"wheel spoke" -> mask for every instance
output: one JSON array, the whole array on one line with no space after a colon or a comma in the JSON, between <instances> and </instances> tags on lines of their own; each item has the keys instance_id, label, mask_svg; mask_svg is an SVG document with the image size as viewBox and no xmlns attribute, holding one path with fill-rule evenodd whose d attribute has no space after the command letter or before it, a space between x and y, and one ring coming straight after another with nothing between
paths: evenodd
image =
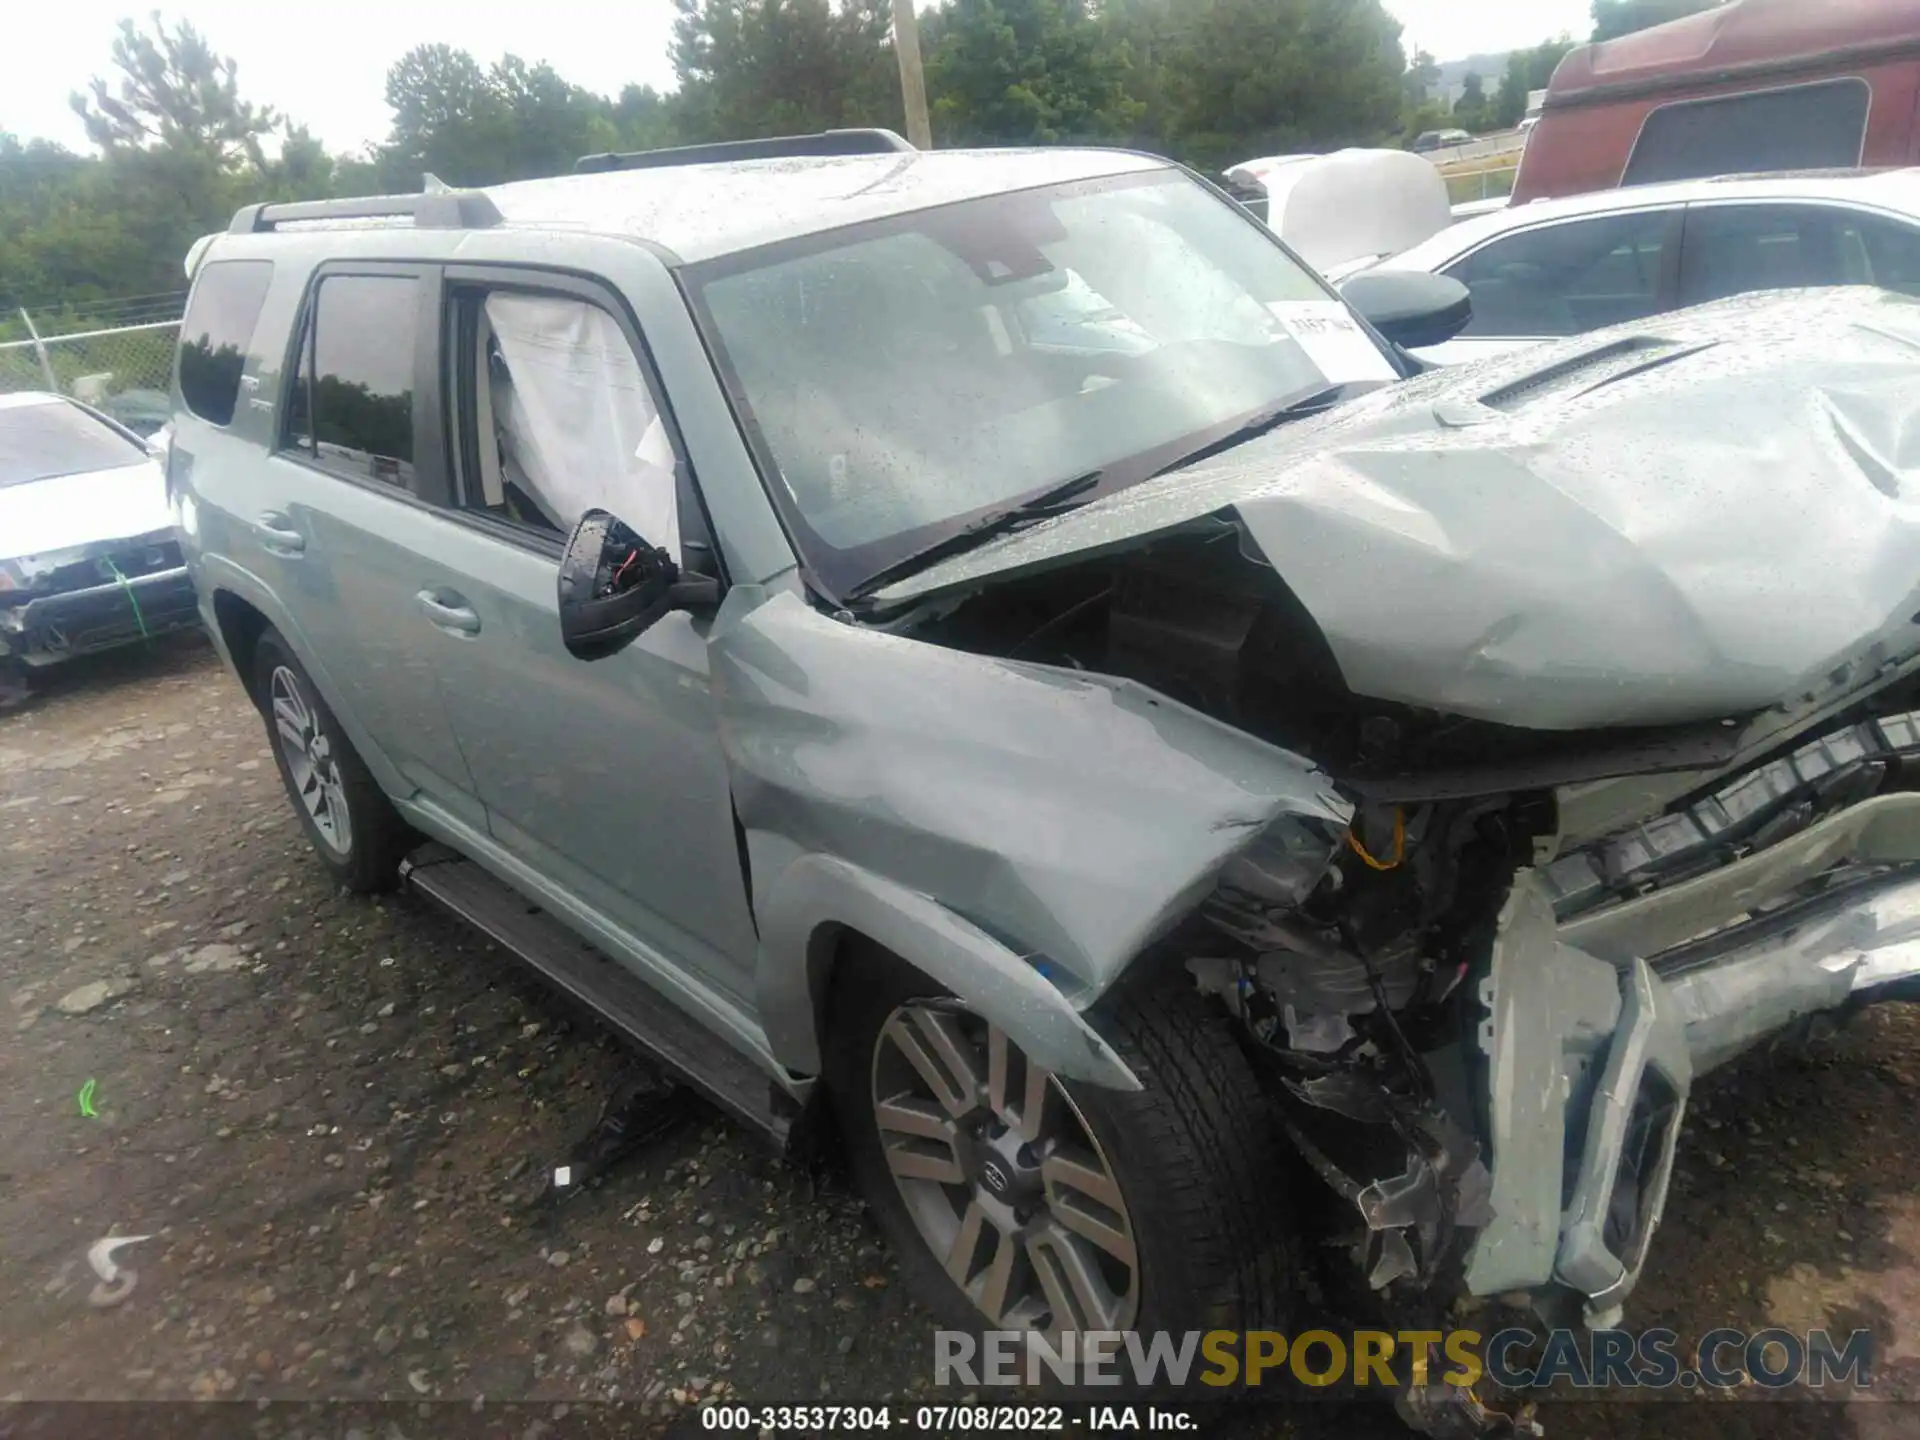
<instances>
[{"instance_id":1,"label":"wheel spoke","mask_svg":"<svg viewBox=\"0 0 1920 1440\"><path fill-rule=\"evenodd\" d=\"M1010 1060L1010 1045L1004 1030L997 1026L990 1026L988 1032L988 1064L987 1105L996 1115L1005 1118L1007 1113Z\"/></svg>"},{"instance_id":2,"label":"wheel spoke","mask_svg":"<svg viewBox=\"0 0 1920 1440\"><path fill-rule=\"evenodd\" d=\"M959 1119L977 1109L982 1086L952 1016L921 1009L910 1010L911 1022L898 1013L889 1023L885 1034L909 1061L949 1115Z\"/></svg>"},{"instance_id":3,"label":"wheel spoke","mask_svg":"<svg viewBox=\"0 0 1920 1440\"><path fill-rule=\"evenodd\" d=\"M1050 1089L1050 1072L1023 1056L1025 1075L1024 1093L1015 1127L1022 1138L1030 1144L1037 1143L1042 1137L1045 1127L1046 1104Z\"/></svg>"},{"instance_id":4,"label":"wheel spoke","mask_svg":"<svg viewBox=\"0 0 1920 1440\"><path fill-rule=\"evenodd\" d=\"M985 1211L979 1200L971 1200L968 1204L955 1237L945 1259L945 1268L954 1282L966 1290L973 1268L973 1261L986 1220Z\"/></svg>"},{"instance_id":5,"label":"wheel spoke","mask_svg":"<svg viewBox=\"0 0 1920 1440\"><path fill-rule=\"evenodd\" d=\"M282 740L283 747L291 753L297 751L304 752L305 738L302 732L276 706L275 717L275 727Z\"/></svg>"},{"instance_id":6,"label":"wheel spoke","mask_svg":"<svg viewBox=\"0 0 1920 1440\"><path fill-rule=\"evenodd\" d=\"M1056 1231L1043 1231L1027 1240L1027 1251L1052 1308L1054 1330L1113 1330L1120 1304L1106 1287L1089 1255L1069 1237Z\"/></svg>"},{"instance_id":7,"label":"wheel spoke","mask_svg":"<svg viewBox=\"0 0 1920 1440\"><path fill-rule=\"evenodd\" d=\"M880 1129L952 1144L957 1129L952 1120L931 1104L908 1095L902 1095L875 1105L875 1120Z\"/></svg>"},{"instance_id":8,"label":"wheel spoke","mask_svg":"<svg viewBox=\"0 0 1920 1440\"><path fill-rule=\"evenodd\" d=\"M1131 1268L1136 1262L1136 1248L1124 1221L1124 1206L1117 1183L1101 1167L1057 1153L1042 1162L1041 1173L1053 1218L1062 1226L1097 1246Z\"/></svg>"},{"instance_id":9,"label":"wheel spoke","mask_svg":"<svg viewBox=\"0 0 1920 1440\"><path fill-rule=\"evenodd\" d=\"M976 1302L983 1312L997 1323L1007 1309L1015 1262L1020 1252L1019 1244L1013 1237L990 1227L994 1254L982 1276Z\"/></svg>"}]
</instances>

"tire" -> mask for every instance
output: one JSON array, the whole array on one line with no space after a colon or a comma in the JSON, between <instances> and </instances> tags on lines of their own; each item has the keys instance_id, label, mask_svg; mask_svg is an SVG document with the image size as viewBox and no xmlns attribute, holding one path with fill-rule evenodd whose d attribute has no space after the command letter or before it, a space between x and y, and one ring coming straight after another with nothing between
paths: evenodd
<instances>
[{"instance_id":1,"label":"tire","mask_svg":"<svg viewBox=\"0 0 1920 1440\"><path fill-rule=\"evenodd\" d=\"M254 696L264 719L268 741L295 813L311 844L341 884L354 893L379 893L397 885L399 863L419 840L394 811L290 647L276 630L269 628L260 635L253 653Z\"/></svg>"},{"instance_id":2,"label":"tire","mask_svg":"<svg viewBox=\"0 0 1920 1440\"><path fill-rule=\"evenodd\" d=\"M1266 1099L1223 1017L1214 1014L1179 969L1155 978L1139 975L1105 998L1088 1018L1144 1083L1141 1092L1120 1092L1050 1076L1059 1098L1042 1103L1055 1160L1086 1159L1089 1150L1117 1190L1122 1206L1104 1211L1106 1235L1130 1234L1134 1257L1132 1292L1115 1311L1081 1303L1079 1288L1069 1293L1070 1328L1186 1331L1284 1329L1301 1283L1296 1232L1287 1197L1287 1174ZM1013 1270L1037 1282L1047 1310L1009 1306L994 1315L980 1305L1004 1236L987 1235L980 1253L988 1257L970 1294L950 1275L938 1242L948 1232L927 1227L934 1188L957 1211L990 1195L985 1160L1007 1172L1005 1138L970 1139L969 1155L943 1138L922 1140L900 1129L903 1092L899 1027L925 1035L923 1013L953 1019L962 1039L987 1031L987 1091L991 1110L992 1032L964 1010L916 1010L910 1002L942 999L942 991L889 954L865 954L845 959L836 973L826 1080L853 1177L918 1297L947 1329L1052 1329L1053 1302L1029 1243ZM1027 1233L1047 1233L1094 1195L1044 1178L1041 1200L1026 1218ZM952 1186L919 1174L897 1184L894 1169L904 1148L949 1175L956 1160L965 1183ZM1025 1088L1014 1078L1023 1067L1010 1057L1003 1065L1002 1093ZM920 1095L911 1122L921 1125L935 1109ZM962 1248L963 1211L946 1256ZM1109 1283L1094 1299L1118 1295L1120 1286Z\"/></svg>"}]
</instances>

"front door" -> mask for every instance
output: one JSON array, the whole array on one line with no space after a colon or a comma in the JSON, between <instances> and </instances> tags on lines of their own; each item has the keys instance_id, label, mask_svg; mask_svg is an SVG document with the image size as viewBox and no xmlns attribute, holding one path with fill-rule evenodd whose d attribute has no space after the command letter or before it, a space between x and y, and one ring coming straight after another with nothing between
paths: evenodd
<instances>
[{"instance_id":1,"label":"front door","mask_svg":"<svg viewBox=\"0 0 1920 1440\"><path fill-rule=\"evenodd\" d=\"M422 583L448 587L472 618L472 633L444 636L436 656L454 727L497 840L535 868L744 1007L751 1005L757 945L708 678L705 622L671 614L620 655L591 663L572 658L561 643L556 577L563 540L586 508L608 508L651 541L679 554L676 485L681 466L630 329L608 296L581 282L518 279L512 271L450 272L444 298L445 382L462 479L443 523L442 569Z\"/></svg>"}]
</instances>

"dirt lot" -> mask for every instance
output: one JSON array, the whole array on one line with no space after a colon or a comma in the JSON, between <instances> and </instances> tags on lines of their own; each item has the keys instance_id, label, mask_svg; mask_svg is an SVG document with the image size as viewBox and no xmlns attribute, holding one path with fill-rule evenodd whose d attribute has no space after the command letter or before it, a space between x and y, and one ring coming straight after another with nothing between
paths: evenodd
<instances>
[{"instance_id":1,"label":"dirt lot","mask_svg":"<svg viewBox=\"0 0 1920 1440\"><path fill-rule=\"evenodd\" d=\"M545 1170L582 1136L623 1069L620 1051L457 924L405 899L366 903L337 892L295 828L255 715L195 640L72 667L35 706L0 721L0 1381L4 1400L377 1399L541 1402L630 1401L574 1410L632 1428L686 1420L695 1397L872 1402L928 1389L932 1328L905 1297L858 1205L832 1175L812 1180L709 1112L698 1111L597 1189L553 1210L531 1204ZM1552 1436L1920 1435L1920 1163L1920 1016L1889 1007L1812 1051L1757 1057L1698 1091L1675 1193L1630 1320L1694 1335L1718 1326L1873 1326L1879 1342L1877 1398L1843 1407L1686 1402L1549 1408ZM1320 1406L1206 1418L1211 1434L1400 1435L1376 1407ZM150 1236L119 1255L139 1277L124 1304L95 1308L86 1247L107 1234Z\"/></svg>"}]
</instances>

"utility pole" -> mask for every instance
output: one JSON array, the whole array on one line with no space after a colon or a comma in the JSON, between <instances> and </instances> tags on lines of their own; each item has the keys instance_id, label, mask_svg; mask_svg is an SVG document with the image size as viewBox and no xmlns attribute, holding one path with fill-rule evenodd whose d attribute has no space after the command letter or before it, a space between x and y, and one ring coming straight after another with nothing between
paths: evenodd
<instances>
[{"instance_id":1,"label":"utility pole","mask_svg":"<svg viewBox=\"0 0 1920 1440\"><path fill-rule=\"evenodd\" d=\"M907 133L908 140L919 149L932 149L932 142L919 44L917 19L912 0L892 0L894 42L900 66Z\"/></svg>"}]
</instances>

